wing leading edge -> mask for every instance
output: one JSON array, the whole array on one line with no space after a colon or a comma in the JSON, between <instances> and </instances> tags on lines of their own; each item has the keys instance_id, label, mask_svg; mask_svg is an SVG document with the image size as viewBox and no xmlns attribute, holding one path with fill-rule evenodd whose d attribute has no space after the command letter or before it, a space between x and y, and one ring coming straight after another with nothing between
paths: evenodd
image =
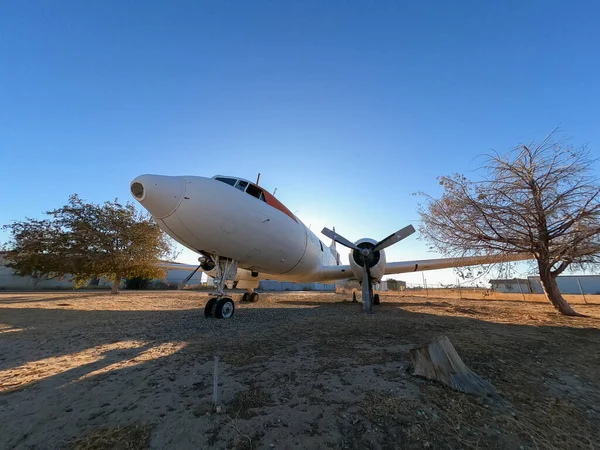
<instances>
[{"instance_id":1,"label":"wing leading edge","mask_svg":"<svg viewBox=\"0 0 600 450\"><path fill-rule=\"evenodd\" d=\"M385 271L386 275L431 270L489 264L522 261L533 259L533 255L521 253L521 254L490 255L482 256L463 257L408 261L387 263Z\"/></svg>"},{"instance_id":2,"label":"wing leading edge","mask_svg":"<svg viewBox=\"0 0 600 450\"><path fill-rule=\"evenodd\" d=\"M534 257L529 254L521 253L517 254L493 255L465 257L435 259L395 262L387 263L385 271L385 275L407 273L421 271L460 267L489 264L530 260ZM344 266L326 266L322 268L319 281L332 281L355 278L348 264Z\"/></svg>"}]
</instances>

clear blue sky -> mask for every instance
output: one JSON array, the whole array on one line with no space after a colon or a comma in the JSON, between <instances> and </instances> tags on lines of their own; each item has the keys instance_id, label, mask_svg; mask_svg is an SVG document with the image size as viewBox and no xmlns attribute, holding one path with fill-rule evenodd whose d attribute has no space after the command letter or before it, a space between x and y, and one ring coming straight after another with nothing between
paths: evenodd
<instances>
[{"instance_id":1,"label":"clear blue sky","mask_svg":"<svg viewBox=\"0 0 600 450\"><path fill-rule=\"evenodd\" d=\"M438 194L437 176L458 171L469 174L475 167L472 158L491 149L504 151L518 143L542 137L559 124L578 143L588 143L593 153L600 154L600 31L598 2L509 1L505 2L287 1L137 1L17 1L0 3L0 163L2 168L0 224L40 215L42 211L62 205L74 191L87 200L130 199L129 181L140 173L211 175L222 173L253 179L261 172L261 184L268 189L278 188L277 197L314 230L328 225L352 240L367 236L379 239L417 219L415 190ZM414 236L387 252L389 260L435 257ZM427 274L429 280L453 280L452 271ZM183 260L193 262L193 256L184 254Z\"/></svg>"}]
</instances>

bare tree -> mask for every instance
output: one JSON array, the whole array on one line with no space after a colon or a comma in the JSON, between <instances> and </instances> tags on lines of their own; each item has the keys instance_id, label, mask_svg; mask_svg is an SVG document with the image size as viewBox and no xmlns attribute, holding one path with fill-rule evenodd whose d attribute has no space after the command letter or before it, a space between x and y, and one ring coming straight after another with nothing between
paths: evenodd
<instances>
[{"instance_id":1,"label":"bare tree","mask_svg":"<svg viewBox=\"0 0 600 450\"><path fill-rule=\"evenodd\" d=\"M504 155L497 154L486 155L486 161L479 170L483 173L480 181L472 181L460 174L438 178L444 191L440 199L421 193L428 200L419 208L422 219L421 234L439 251L452 256L479 255L496 252L517 253L531 253L536 261L541 283L548 299L560 313L571 316L579 315L562 296L557 286L556 277L574 263L583 266L600 263L600 185L590 169L594 161L585 147L575 148L565 139L557 139L554 131L539 144L521 145Z\"/></svg>"}]
</instances>

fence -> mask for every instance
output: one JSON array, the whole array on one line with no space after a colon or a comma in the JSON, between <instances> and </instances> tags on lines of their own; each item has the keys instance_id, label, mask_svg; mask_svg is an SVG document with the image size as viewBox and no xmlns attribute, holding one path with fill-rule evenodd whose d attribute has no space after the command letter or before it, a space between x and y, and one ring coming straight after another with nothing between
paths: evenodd
<instances>
[{"instance_id":1,"label":"fence","mask_svg":"<svg viewBox=\"0 0 600 450\"><path fill-rule=\"evenodd\" d=\"M475 286L463 285L459 283L451 285L446 284L430 284L406 283L406 287L399 290L377 291L381 296L442 298L464 299L473 300L505 300L535 302L542 302L547 303L548 301L543 293L534 293L519 289L517 292L500 292L481 286ZM563 293L563 297L569 302L575 304L600 304L600 295L586 293L583 291L578 294L571 294Z\"/></svg>"}]
</instances>

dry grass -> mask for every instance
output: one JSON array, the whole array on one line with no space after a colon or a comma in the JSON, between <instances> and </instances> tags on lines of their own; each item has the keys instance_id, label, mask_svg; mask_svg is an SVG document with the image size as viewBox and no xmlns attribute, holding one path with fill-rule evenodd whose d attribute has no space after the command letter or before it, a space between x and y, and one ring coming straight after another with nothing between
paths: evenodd
<instances>
[{"instance_id":1,"label":"dry grass","mask_svg":"<svg viewBox=\"0 0 600 450\"><path fill-rule=\"evenodd\" d=\"M72 450L144 450L148 448L150 443L150 436L154 425L130 425L130 426L100 429L93 431L84 437L74 442L72 446Z\"/></svg>"},{"instance_id":2,"label":"dry grass","mask_svg":"<svg viewBox=\"0 0 600 450\"><path fill-rule=\"evenodd\" d=\"M271 405L273 401L271 394L259 387L251 386L251 387L243 391L237 393L232 401L227 406L228 413L235 418L249 419L257 414L253 409L259 409Z\"/></svg>"}]
</instances>

